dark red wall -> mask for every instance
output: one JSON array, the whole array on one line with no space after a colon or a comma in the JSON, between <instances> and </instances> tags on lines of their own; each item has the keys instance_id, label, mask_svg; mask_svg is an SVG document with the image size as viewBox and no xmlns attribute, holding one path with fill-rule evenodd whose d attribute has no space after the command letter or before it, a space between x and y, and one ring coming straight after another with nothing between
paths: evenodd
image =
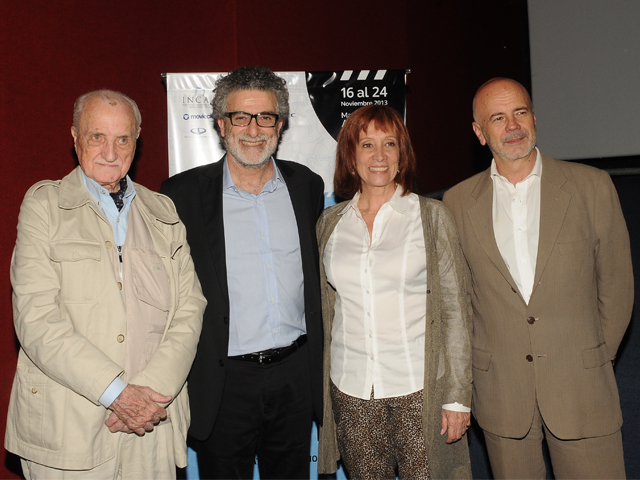
<instances>
[{"instance_id":1,"label":"dark red wall","mask_svg":"<svg viewBox=\"0 0 640 480\"><path fill-rule=\"evenodd\" d=\"M70 130L73 99L87 91L104 87L122 91L134 98L142 110L143 122L134 179L155 190L168 175L167 152L166 97L161 76L162 72L204 72L227 71L241 65L262 64L278 71L365 69L409 69L408 123L418 157L424 192L444 189L469 176L482 164L470 125L470 102L477 86L492 76L507 75L528 83L526 56L525 0L468 1L426 0L389 0L303 2L296 0L270 2L250 0L217 2L188 0L167 2L154 0L95 2L71 0L53 1L0 1L0 157L5 167L0 195L0 220L4 233L0 241L0 347L0 433L4 432L7 407L17 352L12 323L11 292L8 273L20 203L28 187L40 179L59 179L75 167ZM0 478L18 478L19 466L0 449Z\"/></svg>"}]
</instances>

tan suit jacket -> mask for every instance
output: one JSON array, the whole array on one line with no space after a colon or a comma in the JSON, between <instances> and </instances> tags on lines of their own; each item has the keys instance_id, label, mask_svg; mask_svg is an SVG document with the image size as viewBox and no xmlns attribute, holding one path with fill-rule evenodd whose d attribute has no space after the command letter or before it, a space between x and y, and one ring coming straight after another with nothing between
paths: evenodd
<instances>
[{"instance_id":1,"label":"tan suit jacket","mask_svg":"<svg viewBox=\"0 0 640 480\"><path fill-rule=\"evenodd\" d=\"M542 154L542 163L539 246L532 294L528 306L523 299L496 245L492 216L493 185L489 169L459 184L445 194L444 201L454 216L468 268L473 324L473 411L482 429L503 437L522 438L529 431L537 401L546 426L560 439L577 439L611 434L621 427L622 419L617 388L611 361L615 356L630 319L633 300L633 282L629 237L615 189L607 172L580 164L556 161Z\"/></svg>"}]
</instances>

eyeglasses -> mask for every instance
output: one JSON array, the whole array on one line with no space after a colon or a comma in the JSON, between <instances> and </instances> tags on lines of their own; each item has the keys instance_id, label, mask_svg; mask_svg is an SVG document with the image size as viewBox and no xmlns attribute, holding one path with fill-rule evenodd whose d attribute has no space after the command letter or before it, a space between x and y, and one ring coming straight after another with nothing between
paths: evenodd
<instances>
[{"instance_id":1,"label":"eyeglasses","mask_svg":"<svg viewBox=\"0 0 640 480\"><path fill-rule=\"evenodd\" d=\"M228 112L224 115L229 118L233 126L237 126L244 127L250 125L251 121L255 118L258 126L263 127L274 127L279 119L279 115L272 113L264 113L252 114L240 111L235 112Z\"/></svg>"}]
</instances>

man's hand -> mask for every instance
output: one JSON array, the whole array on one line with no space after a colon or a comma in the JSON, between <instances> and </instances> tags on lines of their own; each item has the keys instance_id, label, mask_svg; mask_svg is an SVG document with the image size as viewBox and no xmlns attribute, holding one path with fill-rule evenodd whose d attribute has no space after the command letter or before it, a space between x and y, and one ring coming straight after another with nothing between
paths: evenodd
<instances>
[{"instance_id":1,"label":"man's hand","mask_svg":"<svg viewBox=\"0 0 640 480\"><path fill-rule=\"evenodd\" d=\"M446 443L452 443L460 439L466 432L470 425L470 412L460 412L442 409L442 423L441 436L448 432Z\"/></svg>"},{"instance_id":2,"label":"man's hand","mask_svg":"<svg viewBox=\"0 0 640 480\"><path fill-rule=\"evenodd\" d=\"M137 434L143 436L145 432L153 430L154 425L167 417L167 411L157 403L167 403L172 400L172 396L166 396L156 392L149 387L129 384L114 401L109 408L113 412L105 422L111 432L121 431L127 433L135 432Z\"/></svg>"},{"instance_id":3,"label":"man's hand","mask_svg":"<svg viewBox=\"0 0 640 480\"><path fill-rule=\"evenodd\" d=\"M105 421L105 425L107 426L112 433L114 433L119 431L125 433L132 433L132 430L127 427L117 416L114 412L111 412L109 418Z\"/></svg>"}]
</instances>

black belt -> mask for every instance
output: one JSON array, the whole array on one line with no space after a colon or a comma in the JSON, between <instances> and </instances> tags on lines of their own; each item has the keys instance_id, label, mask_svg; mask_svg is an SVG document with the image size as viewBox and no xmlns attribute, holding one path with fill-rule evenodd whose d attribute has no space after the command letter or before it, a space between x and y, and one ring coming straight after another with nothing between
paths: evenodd
<instances>
[{"instance_id":1,"label":"black belt","mask_svg":"<svg viewBox=\"0 0 640 480\"><path fill-rule=\"evenodd\" d=\"M229 359L248 361L261 364L261 365L275 363L280 361L289 356L306 343L307 338L306 334L300 336L290 345L286 347L270 349L260 352L234 356L230 356Z\"/></svg>"}]
</instances>

